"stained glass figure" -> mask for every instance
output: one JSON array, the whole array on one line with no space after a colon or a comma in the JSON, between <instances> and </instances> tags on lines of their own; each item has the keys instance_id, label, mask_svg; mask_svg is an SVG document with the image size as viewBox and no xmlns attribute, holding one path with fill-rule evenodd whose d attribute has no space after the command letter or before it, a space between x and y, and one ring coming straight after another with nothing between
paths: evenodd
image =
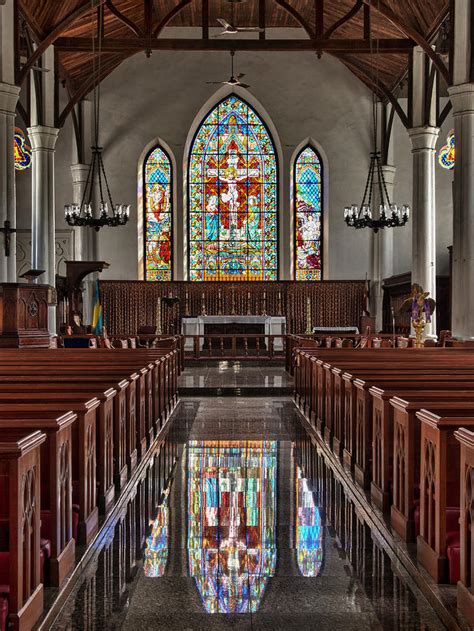
<instances>
[{"instance_id":1,"label":"stained glass figure","mask_svg":"<svg viewBox=\"0 0 474 631\"><path fill-rule=\"evenodd\" d=\"M166 152L160 147L156 147L151 152L145 162L144 169L145 227L145 281L172 281L172 198L171 194L172 180L172 168L170 159Z\"/></svg>"},{"instance_id":2,"label":"stained glass figure","mask_svg":"<svg viewBox=\"0 0 474 631\"><path fill-rule=\"evenodd\" d=\"M297 466L296 485L296 507L297 511L296 520L296 540L297 558L298 566L302 575L306 577L316 577L319 573L321 569L323 558L323 552L322 525L320 512L318 507L315 503L312 489L309 480L303 477L300 467Z\"/></svg>"},{"instance_id":3,"label":"stained glass figure","mask_svg":"<svg viewBox=\"0 0 474 631\"><path fill-rule=\"evenodd\" d=\"M306 146L298 155L295 161L294 172L295 227L295 279L303 281L318 281L322 279L321 246L322 220L322 166L318 154L311 146Z\"/></svg>"},{"instance_id":4,"label":"stained glass figure","mask_svg":"<svg viewBox=\"0 0 474 631\"><path fill-rule=\"evenodd\" d=\"M166 493L163 502L158 506L155 520L151 524L151 534L147 537L144 558L144 572L146 577L162 577L165 572L168 559L169 519L168 492Z\"/></svg>"},{"instance_id":5,"label":"stained glass figure","mask_svg":"<svg viewBox=\"0 0 474 631\"><path fill-rule=\"evenodd\" d=\"M219 103L204 119L197 132L192 145L189 158L188 202L189 220L189 278L193 281L249 281L278 280L278 187L277 160L272 139L266 126L256 112L244 101L233 94Z\"/></svg>"},{"instance_id":6,"label":"stained glass figure","mask_svg":"<svg viewBox=\"0 0 474 631\"><path fill-rule=\"evenodd\" d=\"M438 156L438 160L441 167L445 169L450 170L454 168L455 162L455 139L454 130L451 130L447 137L447 144L440 149Z\"/></svg>"},{"instance_id":7,"label":"stained glass figure","mask_svg":"<svg viewBox=\"0 0 474 631\"><path fill-rule=\"evenodd\" d=\"M15 169L21 171L25 170L31 167L32 158L31 147L27 143L23 132L20 128L15 128L14 135L14 161Z\"/></svg>"},{"instance_id":8,"label":"stained glass figure","mask_svg":"<svg viewBox=\"0 0 474 631\"><path fill-rule=\"evenodd\" d=\"M187 543L190 576L194 577L206 613L252 613L258 611L269 577L274 576L276 564L276 513L277 441L190 441L188 445L188 536Z\"/></svg>"}]
</instances>

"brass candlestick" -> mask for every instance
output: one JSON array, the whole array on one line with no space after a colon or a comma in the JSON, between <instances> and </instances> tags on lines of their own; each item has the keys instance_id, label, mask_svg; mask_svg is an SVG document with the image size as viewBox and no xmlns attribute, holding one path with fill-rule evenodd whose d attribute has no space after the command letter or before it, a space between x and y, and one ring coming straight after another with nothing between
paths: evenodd
<instances>
[{"instance_id":1,"label":"brass candlestick","mask_svg":"<svg viewBox=\"0 0 474 631\"><path fill-rule=\"evenodd\" d=\"M305 333L307 334L311 334L312 330L311 315L311 302L309 297L307 298L306 319L306 329Z\"/></svg>"},{"instance_id":2,"label":"brass candlestick","mask_svg":"<svg viewBox=\"0 0 474 631\"><path fill-rule=\"evenodd\" d=\"M266 292L264 289L263 294L263 300L262 315L264 316L268 315L266 313Z\"/></svg>"},{"instance_id":3,"label":"brass candlestick","mask_svg":"<svg viewBox=\"0 0 474 631\"><path fill-rule=\"evenodd\" d=\"M220 288L219 287L218 294L218 314L220 317L223 313L222 312L222 293Z\"/></svg>"},{"instance_id":4,"label":"brass candlestick","mask_svg":"<svg viewBox=\"0 0 474 631\"><path fill-rule=\"evenodd\" d=\"M185 314L184 312L185 317L189 317L190 313L189 312L189 294L187 290L186 289L185 296Z\"/></svg>"},{"instance_id":5,"label":"brass candlestick","mask_svg":"<svg viewBox=\"0 0 474 631\"><path fill-rule=\"evenodd\" d=\"M415 348L423 348L424 344L423 339L423 332L425 328L426 324L426 318L417 318L412 320L412 325L415 332Z\"/></svg>"},{"instance_id":6,"label":"brass candlestick","mask_svg":"<svg viewBox=\"0 0 474 631\"><path fill-rule=\"evenodd\" d=\"M277 315L281 316L282 314L282 302L281 291L278 291L278 304Z\"/></svg>"},{"instance_id":7,"label":"brass candlestick","mask_svg":"<svg viewBox=\"0 0 474 631\"><path fill-rule=\"evenodd\" d=\"M162 333L161 320L161 297L158 298L158 299L156 311L156 323L155 321L156 327L156 331L157 335Z\"/></svg>"},{"instance_id":8,"label":"brass candlestick","mask_svg":"<svg viewBox=\"0 0 474 631\"><path fill-rule=\"evenodd\" d=\"M249 290L247 293L247 315L251 315L251 294Z\"/></svg>"},{"instance_id":9,"label":"brass candlestick","mask_svg":"<svg viewBox=\"0 0 474 631\"><path fill-rule=\"evenodd\" d=\"M204 292L202 292L202 299L201 310L201 314L202 316L206 316L207 315L206 313L205 296Z\"/></svg>"}]
</instances>

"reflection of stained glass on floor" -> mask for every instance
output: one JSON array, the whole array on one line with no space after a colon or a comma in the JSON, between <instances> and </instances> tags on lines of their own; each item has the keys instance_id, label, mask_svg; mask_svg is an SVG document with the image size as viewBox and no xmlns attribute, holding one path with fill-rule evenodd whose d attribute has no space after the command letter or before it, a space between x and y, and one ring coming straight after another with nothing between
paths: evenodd
<instances>
[{"instance_id":1,"label":"reflection of stained glass on floor","mask_svg":"<svg viewBox=\"0 0 474 631\"><path fill-rule=\"evenodd\" d=\"M152 530L146 541L146 545L144 563L144 572L147 577L163 577L166 568L168 557L169 518L169 517L168 492L157 509L157 514L155 519L151 524Z\"/></svg>"},{"instance_id":2,"label":"reflection of stained glass on floor","mask_svg":"<svg viewBox=\"0 0 474 631\"><path fill-rule=\"evenodd\" d=\"M320 571L323 559L322 536L322 526L320 512L315 503L310 481L302 476L301 468L297 465L296 486L296 506L297 510L296 529L296 541L298 566L303 576L308 577L314 577L318 575Z\"/></svg>"},{"instance_id":3,"label":"reflection of stained glass on floor","mask_svg":"<svg viewBox=\"0 0 474 631\"><path fill-rule=\"evenodd\" d=\"M258 610L269 577L274 576L276 561L276 503L277 441L190 441L188 447L188 551L190 576L194 576L206 613L250 613Z\"/></svg>"}]
</instances>

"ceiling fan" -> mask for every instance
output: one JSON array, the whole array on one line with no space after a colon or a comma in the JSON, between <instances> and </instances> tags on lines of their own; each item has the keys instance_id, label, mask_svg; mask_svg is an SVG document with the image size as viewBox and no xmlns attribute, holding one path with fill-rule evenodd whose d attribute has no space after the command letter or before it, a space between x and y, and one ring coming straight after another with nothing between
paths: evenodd
<instances>
[{"instance_id":1,"label":"ceiling fan","mask_svg":"<svg viewBox=\"0 0 474 631\"><path fill-rule=\"evenodd\" d=\"M217 22L225 29L214 37L219 37L223 35L231 34L235 34L245 32L262 32L265 30L263 28L255 27L243 27L235 26L234 13L234 8L235 0L231 0L231 11L230 22L225 19L221 18L217 18Z\"/></svg>"},{"instance_id":2,"label":"ceiling fan","mask_svg":"<svg viewBox=\"0 0 474 631\"><path fill-rule=\"evenodd\" d=\"M234 59L235 51L230 51L231 59L231 76L229 80L225 81L214 81L216 82L209 81L205 83L215 85L222 85L239 86L245 88L249 88L250 86L240 81L245 75L244 73L240 73L234 76Z\"/></svg>"},{"instance_id":3,"label":"ceiling fan","mask_svg":"<svg viewBox=\"0 0 474 631\"><path fill-rule=\"evenodd\" d=\"M217 22L225 29L214 37L219 37L223 35L240 33L243 32L263 32L264 30L263 28L255 27L241 27L235 26L226 20L222 18L217 18Z\"/></svg>"}]
</instances>

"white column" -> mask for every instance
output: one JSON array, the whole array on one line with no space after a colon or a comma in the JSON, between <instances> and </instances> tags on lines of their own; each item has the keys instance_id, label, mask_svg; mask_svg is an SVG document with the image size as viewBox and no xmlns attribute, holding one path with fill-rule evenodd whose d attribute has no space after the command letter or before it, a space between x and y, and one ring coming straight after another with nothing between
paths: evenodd
<instances>
[{"instance_id":1,"label":"white column","mask_svg":"<svg viewBox=\"0 0 474 631\"><path fill-rule=\"evenodd\" d=\"M435 148L439 132L439 128L428 126L409 129L408 132L412 143L413 165L413 197L412 226L412 282L421 285L425 291L429 291L432 298L436 300L436 216L435 193ZM432 317L432 323L426 327L425 332L426 336L436 336L436 326L435 317Z\"/></svg>"},{"instance_id":2,"label":"white column","mask_svg":"<svg viewBox=\"0 0 474 631\"><path fill-rule=\"evenodd\" d=\"M452 329L455 336L461 338L474 338L474 84L470 83L449 87L449 93L453 106L454 124L456 144L456 160L454 169L453 222L452 297Z\"/></svg>"},{"instance_id":3,"label":"white column","mask_svg":"<svg viewBox=\"0 0 474 631\"><path fill-rule=\"evenodd\" d=\"M13 143L15 116L15 111L20 89L16 86L5 83L0 83L0 227L4 227L4 222L9 220L11 228L16 228L16 193L14 159ZM16 267L16 233L10 235L10 255L6 257L4 247L3 236L0 235L0 282L16 282L17 278Z\"/></svg>"},{"instance_id":4,"label":"white column","mask_svg":"<svg viewBox=\"0 0 474 631\"><path fill-rule=\"evenodd\" d=\"M0 0L0 227L4 226L4 221L10 221L10 228L16 228L16 197L13 140L15 121L15 112L20 90L15 84L14 59L14 39L15 27L14 0ZM0 234L0 282L16 282L17 278L16 267L16 236L14 232L10 238L10 256L6 258L4 247L3 236Z\"/></svg>"},{"instance_id":5,"label":"white column","mask_svg":"<svg viewBox=\"0 0 474 631\"><path fill-rule=\"evenodd\" d=\"M71 172L73 188L73 202L81 205L84 195L89 169L89 165L77 163L71 166ZM84 227L78 227L74 229L75 237L75 256L76 260L90 260L88 249L88 236L87 231L91 229Z\"/></svg>"},{"instance_id":6,"label":"white column","mask_svg":"<svg viewBox=\"0 0 474 631\"><path fill-rule=\"evenodd\" d=\"M32 264L33 268L45 270L45 274L39 280L55 287L55 192L54 167L54 152L59 130L52 127L37 125L28 129L32 150ZM56 334L56 313L54 305L49 307L49 329L51 334Z\"/></svg>"},{"instance_id":7,"label":"white column","mask_svg":"<svg viewBox=\"0 0 474 631\"><path fill-rule=\"evenodd\" d=\"M375 315L376 320L375 329L377 332L381 330L383 325L382 319L383 313L383 294L382 283L384 279L393 275L393 232L394 228L385 228L373 234L372 248L371 275L371 315ZM386 165L382 165L382 170L385 181L389 199L393 201L394 182L395 178L396 170L394 166ZM375 190L379 182L375 182ZM378 206L378 199L375 205Z\"/></svg>"}]
</instances>

